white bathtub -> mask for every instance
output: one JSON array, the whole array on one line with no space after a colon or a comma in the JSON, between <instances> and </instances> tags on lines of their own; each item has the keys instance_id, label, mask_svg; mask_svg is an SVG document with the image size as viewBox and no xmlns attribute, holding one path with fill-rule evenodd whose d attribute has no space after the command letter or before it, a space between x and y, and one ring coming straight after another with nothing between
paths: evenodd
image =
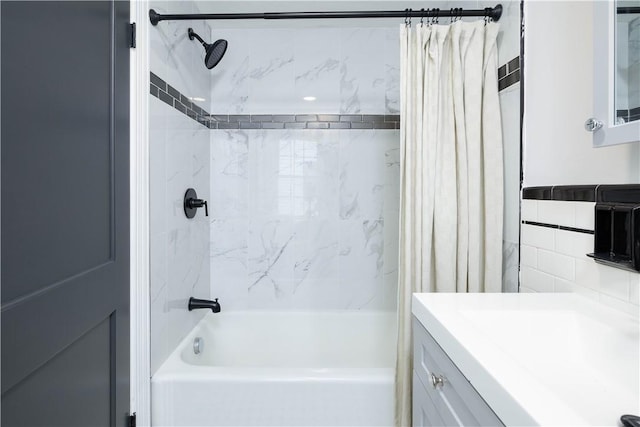
<instances>
[{"instance_id":1,"label":"white bathtub","mask_svg":"<svg viewBox=\"0 0 640 427\"><path fill-rule=\"evenodd\" d=\"M152 426L391 426L393 422L394 371L396 319L394 313L331 312L309 313L287 312L224 312L217 314L209 313L183 341L152 378ZM196 336L204 340L204 349L199 355L194 354L193 343Z\"/></svg>"}]
</instances>

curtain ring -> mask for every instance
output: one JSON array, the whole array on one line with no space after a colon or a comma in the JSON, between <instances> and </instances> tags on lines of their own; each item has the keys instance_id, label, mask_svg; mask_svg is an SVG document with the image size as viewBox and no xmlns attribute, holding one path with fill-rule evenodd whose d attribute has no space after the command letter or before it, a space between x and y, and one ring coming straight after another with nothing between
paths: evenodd
<instances>
[{"instance_id":1,"label":"curtain ring","mask_svg":"<svg viewBox=\"0 0 640 427\"><path fill-rule=\"evenodd\" d=\"M423 27L424 25L424 19L425 9L423 8L421 8L421 13L420 26Z\"/></svg>"},{"instance_id":2,"label":"curtain ring","mask_svg":"<svg viewBox=\"0 0 640 427\"><path fill-rule=\"evenodd\" d=\"M439 24L439 20L440 10L439 8L436 8L436 12L435 23L438 24Z\"/></svg>"},{"instance_id":3,"label":"curtain ring","mask_svg":"<svg viewBox=\"0 0 640 427\"><path fill-rule=\"evenodd\" d=\"M405 9L405 13L404 22L405 26L408 26L408 19L409 9L407 8Z\"/></svg>"},{"instance_id":4,"label":"curtain ring","mask_svg":"<svg viewBox=\"0 0 640 427\"><path fill-rule=\"evenodd\" d=\"M407 9L409 10L408 15L408 26L411 27L411 21L412 17L411 16L412 10L411 8Z\"/></svg>"},{"instance_id":5,"label":"curtain ring","mask_svg":"<svg viewBox=\"0 0 640 427\"><path fill-rule=\"evenodd\" d=\"M454 8L451 8L449 14L450 19L450 23L451 25L454 21L455 23L454 18Z\"/></svg>"}]
</instances>

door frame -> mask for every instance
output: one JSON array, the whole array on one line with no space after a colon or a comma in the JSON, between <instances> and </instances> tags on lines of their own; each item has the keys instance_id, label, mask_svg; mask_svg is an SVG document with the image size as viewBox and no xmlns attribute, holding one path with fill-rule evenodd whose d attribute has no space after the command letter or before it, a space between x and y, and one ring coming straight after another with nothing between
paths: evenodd
<instances>
[{"instance_id":1,"label":"door frame","mask_svg":"<svg viewBox=\"0 0 640 427\"><path fill-rule=\"evenodd\" d=\"M151 426L151 387L150 356L149 245L149 122L148 118L149 106L149 29L150 23L148 18L149 4L147 0L131 0L130 5L131 22L136 24L136 47L130 50L130 228L130 331L131 413L136 413L137 426Z\"/></svg>"}]
</instances>

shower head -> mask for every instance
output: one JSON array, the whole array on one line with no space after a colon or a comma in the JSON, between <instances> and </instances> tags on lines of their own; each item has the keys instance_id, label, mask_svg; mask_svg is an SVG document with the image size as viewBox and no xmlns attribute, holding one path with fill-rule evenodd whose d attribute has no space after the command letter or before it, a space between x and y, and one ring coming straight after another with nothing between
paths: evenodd
<instances>
[{"instance_id":1,"label":"shower head","mask_svg":"<svg viewBox=\"0 0 640 427\"><path fill-rule=\"evenodd\" d=\"M204 48L206 53L204 61L207 68L210 69L214 68L217 65L224 55L227 49L228 44L226 40L222 39L216 41L212 44L206 43L199 35L194 32L192 28L188 28L188 33L189 39L192 40L195 38L201 43Z\"/></svg>"}]
</instances>

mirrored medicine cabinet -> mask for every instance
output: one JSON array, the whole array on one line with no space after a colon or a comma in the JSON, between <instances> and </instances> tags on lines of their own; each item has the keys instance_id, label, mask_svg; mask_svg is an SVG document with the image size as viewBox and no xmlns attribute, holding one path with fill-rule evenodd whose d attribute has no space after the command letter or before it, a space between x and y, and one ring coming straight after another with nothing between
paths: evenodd
<instances>
[{"instance_id":1,"label":"mirrored medicine cabinet","mask_svg":"<svg viewBox=\"0 0 640 427\"><path fill-rule=\"evenodd\" d=\"M599 147L640 141L640 0L606 0L608 1L594 1L594 116L585 122L585 130L593 132L593 147Z\"/></svg>"}]
</instances>

